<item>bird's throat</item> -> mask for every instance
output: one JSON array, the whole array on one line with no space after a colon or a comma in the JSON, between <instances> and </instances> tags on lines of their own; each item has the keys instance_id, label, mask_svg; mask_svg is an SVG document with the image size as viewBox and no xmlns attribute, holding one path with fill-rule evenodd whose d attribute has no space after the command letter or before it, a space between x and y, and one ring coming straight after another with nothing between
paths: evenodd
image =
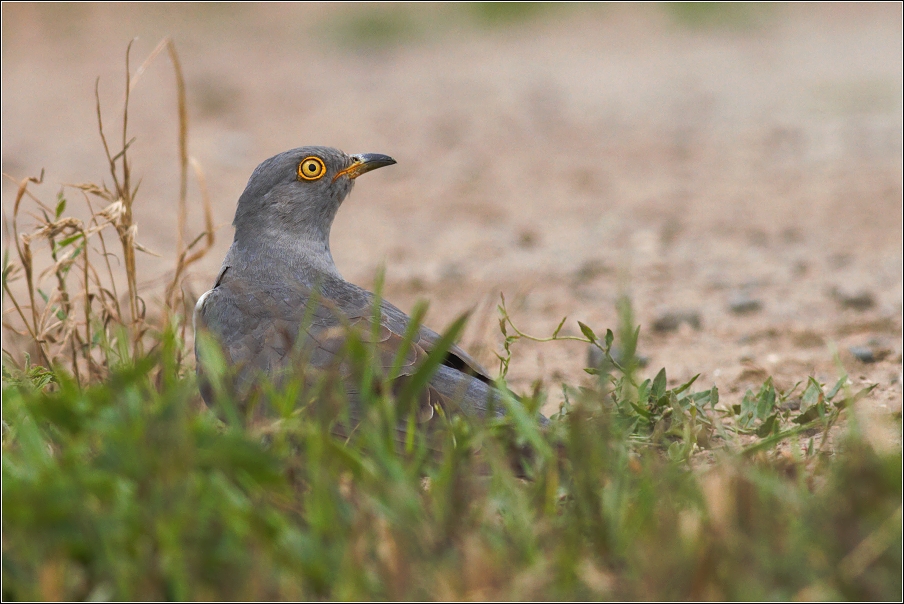
<instances>
[{"instance_id":1,"label":"bird's throat","mask_svg":"<svg viewBox=\"0 0 904 604\"><path fill-rule=\"evenodd\" d=\"M277 282L289 279L300 280L310 285L316 283L325 276L341 278L330 251L328 234L322 234L301 236L293 233L270 232L263 237L242 238L238 232L224 262L251 278L260 281Z\"/></svg>"}]
</instances>

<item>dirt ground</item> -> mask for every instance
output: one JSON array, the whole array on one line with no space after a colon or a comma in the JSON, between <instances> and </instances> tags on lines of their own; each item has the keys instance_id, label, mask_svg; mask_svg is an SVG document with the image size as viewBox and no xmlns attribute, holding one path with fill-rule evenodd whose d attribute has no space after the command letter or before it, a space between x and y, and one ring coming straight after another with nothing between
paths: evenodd
<instances>
[{"instance_id":1,"label":"dirt ground","mask_svg":"<svg viewBox=\"0 0 904 604\"><path fill-rule=\"evenodd\" d=\"M17 179L47 170L40 193L52 200L61 183L103 180L106 168L95 122L93 91L97 77L110 130L121 109L125 47L134 36L133 71L166 34L175 38L189 90L190 153L204 168L219 227L214 251L193 269L194 296L208 288L232 239L231 216L247 178L259 162L286 149L313 143L392 155L399 165L363 177L333 226L332 248L339 269L349 281L369 287L380 264L386 264L386 297L406 311L420 298L431 302L428 324L440 330L462 311L475 310L462 344L494 370L501 343L495 306L502 291L518 327L534 335L548 335L567 314L566 333L576 334L578 319L600 332L617 326L615 302L622 291L631 296L650 375L665 366L673 383L701 372L700 385L718 384L724 401L734 402L770 374L783 390L810 375L833 384L840 372L835 352L855 385L879 384L861 408L865 417L901 417L902 394L902 5L803 5L705 9L661 6L498 7L403 5L36 5L2 4L2 171ZM136 208L139 241L162 256L141 258L144 275L160 275L174 265L178 187L175 79L164 52L134 86L130 117L134 173L143 177ZM552 393L547 412L558 407L558 382L581 383L588 350L578 343L517 344L509 378L516 391L540 377ZM197 185L192 186L191 234L202 231ZM15 187L3 179L3 211L8 212ZM153 301L161 280L148 279L144 295Z\"/></svg>"}]
</instances>

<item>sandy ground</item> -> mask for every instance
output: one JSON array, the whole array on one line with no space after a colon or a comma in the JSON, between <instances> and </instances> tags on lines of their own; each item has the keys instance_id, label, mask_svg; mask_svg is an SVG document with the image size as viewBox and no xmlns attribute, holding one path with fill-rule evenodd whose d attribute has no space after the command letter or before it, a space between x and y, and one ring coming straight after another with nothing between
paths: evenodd
<instances>
[{"instance_id":1,"label":"sandy ground","mask_svg":"<svg viewBox=\"0 0 904 604\"><path fill-rule=\"evenodd\" d=\"M339 268L349 280L369 287L380 264L386 264L386 297L406 311L420 298L431 301L428 323L439 330L464 310L475 310L462 344L494 370L501 341L494 308L502 291L521 330L547 336L567 314L566 333L576 334L578 319L602 332L617 325L615 302L621 292L629 292L641 331L640 352L649 358L649 375L666 366L672 383L701 372L700 384L716 383L728 403L771 374L782 389L810 376L833 383L839 374L834 350L855 384L879 384L861 408L874 417L900 416L902 399L902 5L750 7L713 15L659 6L536 8L524 15L468 6L172 5L3 5L2 31L2 171L18 179L47 169L42 194L52 200L61 183L103 180L106 168L95 123L93 87L97 77L110 127L121 109L124 47L135 36L133 70L166 34L174 37L185 71L189 97L190 153L204 167L219 226L215 250L193 270L194 296L207 289L232 238L231 220L236 200L255 165L275 153L309 143L393 155L399 165L363 177L333 226L332 247ZM158 275L172 267L178 194L176 96L172 70L164 54L152 63L135 87L130 117L134 171L143 178L136 209L140 241L163 257L142 257L143 275ZM517 390L540 378L555 394L561 381L581 382L587 354L584 344L518 342L509 378ZM196 185L192 187L191 233L202 230ZM672 331L653 328L676 312L689 318ZM6 212L15 189L3 179L3 205ZM157 280L148 280L145 296L153 301ZM560 399L553 393L546 411L554 411Z\"/></svg>"}]
</instances>

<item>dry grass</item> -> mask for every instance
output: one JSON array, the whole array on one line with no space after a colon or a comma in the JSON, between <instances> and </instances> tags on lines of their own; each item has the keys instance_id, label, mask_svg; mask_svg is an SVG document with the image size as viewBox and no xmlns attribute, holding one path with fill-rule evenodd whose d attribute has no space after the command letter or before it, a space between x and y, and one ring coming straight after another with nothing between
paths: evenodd
<instances>
[{"instance_id":1,"label":"dry grass","mask_svg":"<svg viewBox=\"0 0 904 604\"><path fill-rule=\"evenodd\" d=\"M95 87L97 124L113 185L85 183L64 186L52 204L33 195L28 186L42 183L43 176L20 179L11 217L4 215L6 228L15 244L16 257L4 256L3 291L12 306L3 318L3 327L19 350L4 348L5 361L21 368L28 365L33 353L43 366L64 366L81 384L107 378L113 359L141 358L151 341L147 337L150 330L160 330L173 320L179 321L180 334L184 340L187 321L176 319L189 313L182 286L188 268L210 250L214 242L212 211L201 166L188 154L188 124L184 79L175 44L169 38L163 39L133 75L130 63L131 42L125 56L125 89L119 141L115 147L105 128L97 81ZM139 286L136 264L136 253L152 253L136 240L137 226L132 215L141 182L135 183L128 150L135 139L129 136L129 100L134 87L146 68L165 50L170 59L177 85L179 132L180 184L178 206L178 238L175 267L167 273L163 308L149 311ZM190 168L199 184L205 223L203 231L189 239L187 224L187 193ZM91 217L86 221L65 214L71 193L82 197ZM34 217L36 224L28 230L22 227L24 216ZM45 248L46 254L37 253L36 247Z\"/></svg>"}]
</instances>

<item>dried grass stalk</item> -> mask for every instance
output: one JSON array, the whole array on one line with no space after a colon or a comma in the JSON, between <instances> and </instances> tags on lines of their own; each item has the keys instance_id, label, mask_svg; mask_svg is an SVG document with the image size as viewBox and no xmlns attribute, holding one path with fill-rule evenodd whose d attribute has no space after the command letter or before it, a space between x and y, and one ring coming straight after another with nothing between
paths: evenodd
<instances>
[{"instance_id":1,"label":"dried grass stalk","mask_svg":"<svg viewBox=\"0 0 904 604\"><path fill-rule=\"evenodd\" d=\"M44 366L65 366L78 381L102 379L113 365L143 354L150 329L161 329L184 309L183 285L188 267L206 254L215 242L211 206L203 173L197 162L188 155L188 126L184 78L173 40L164 38L132 77L130 71L131 42L126 51L126 80L120 149L112 151L105 131L99 96L99 79L95 87L96 111L99 131L112 182L112 190L104 184L88 183L64 185L53 208L29 191L29 185L43 183L43 175L19 180L12 216L3 218L16 250L13 259L9 249L5 250L3 269L3 294L13 305L3 314L3 329L17 345L12 351L4 345L5 361L21 367L29 364L34 354ZM138 186L132 187L132 170L127 152L135 139L128 136L129 97L140 75L165 48L168 52L176 78L179 126L180 181L178 223L179 234L175 268L167 282L163 309L151 317L141 296L135 260L137 251L151 252L136 240L138 227L132 214ZM201 189L205 229L186 246L188 166L192 167ZM87 223L66 214L66 189L80 191L91 215ZM33 205L36 224L29 232L20 233L22 202L27 198ZM113 231L119 242L119 258L108 249L105 233ZM124 281L127 289L121 298L116 287ZM97 210L91 199L100 199L104 205ZM24 279L24 285L10 286Z\"/></svg>"}]
</instances>

